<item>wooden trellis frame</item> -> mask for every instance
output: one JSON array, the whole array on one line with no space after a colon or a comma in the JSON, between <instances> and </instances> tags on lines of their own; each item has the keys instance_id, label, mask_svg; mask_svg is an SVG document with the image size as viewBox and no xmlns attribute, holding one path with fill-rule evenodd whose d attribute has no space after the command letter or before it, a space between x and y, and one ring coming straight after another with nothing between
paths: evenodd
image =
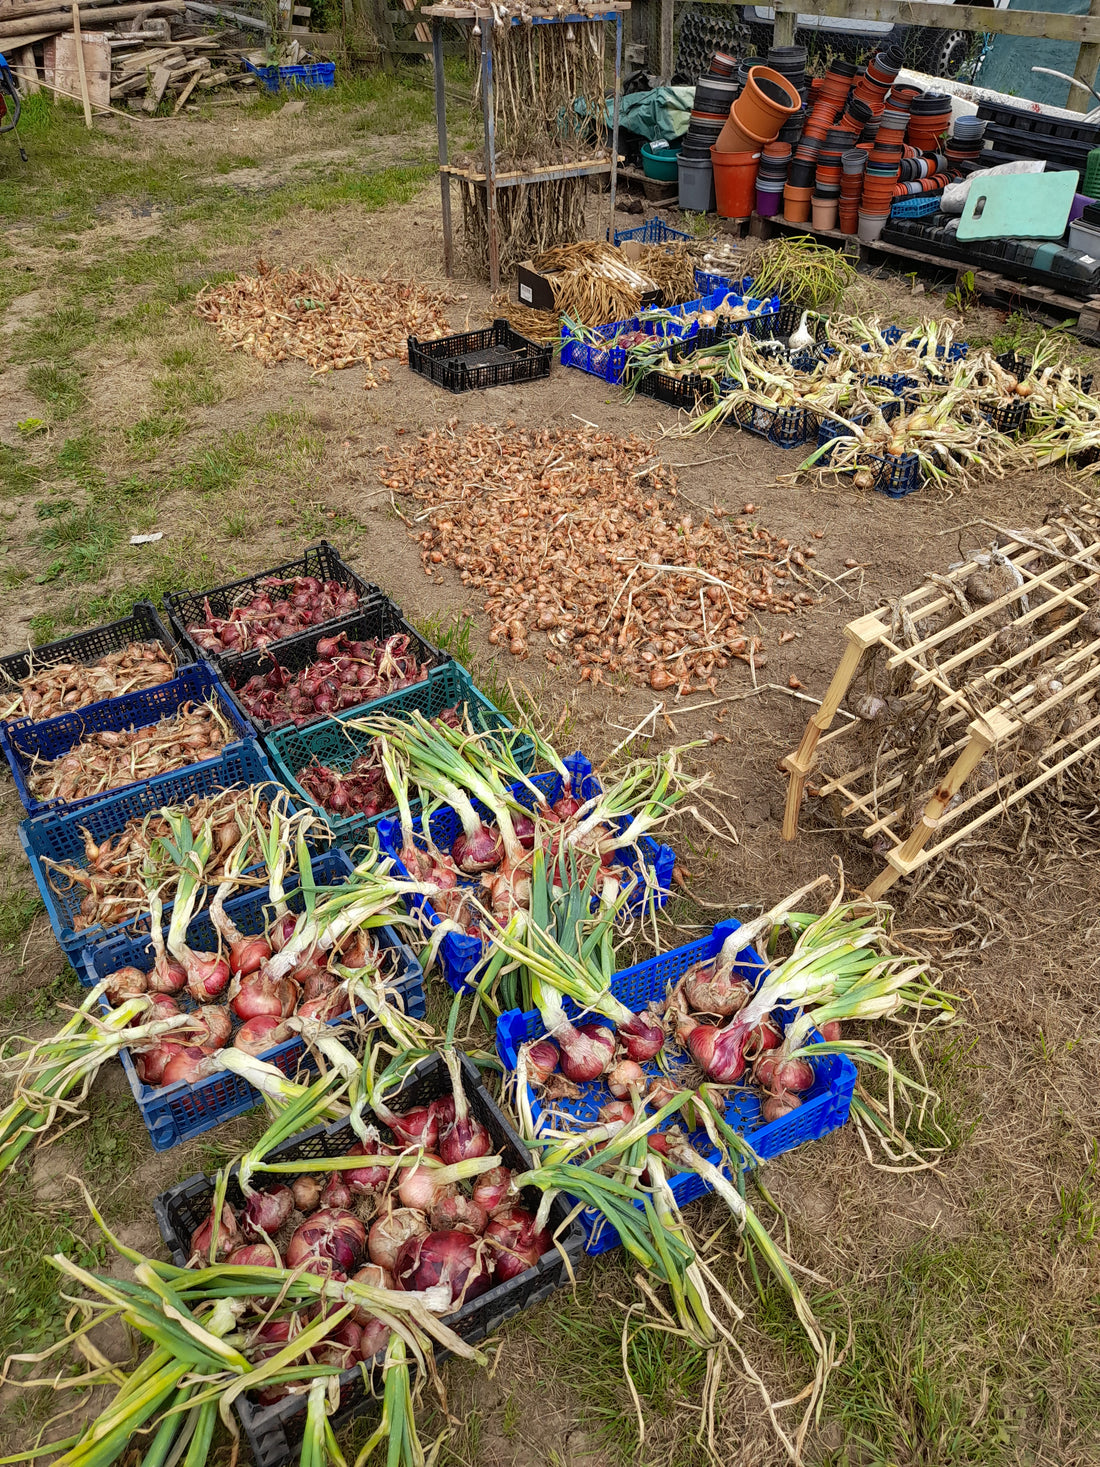
<instances>
[{"instance_id":1,"label":"wooden trellis frame","mask_svg":"<svg viewBox=\"0 0 1100 1467\"><path fill-rule=\"evenodd\" d=\"M866 891L875 900L897 880L950 848L1100 748L1100 637L1080 627L1100 603L1100 507L1088 503L1033 531L1018 531L997 550L1020 574L1017 588L944 624L944 613L970 606L964 594L969 577L984 566L975 558L902 597L899 602L853 621L845 628L847 646L820 708L810 719L798 748L782 762L789 774L783 838L794 839L806 780L828 747L830 764L843 764L850 746L854 755L842 774L830 773L813 788L815 796L841 795L844 818L858 817L865 840L888 842L887 864ZM895 701L893 716L919 710L938 727L940 746L925 768L930 794L915 820L905 812L911 795L903 748L881 749L871 757L858 747L858 718L833 729L839 708L868 659L881 657L889 675L907 669L908 685ZM1006 625L1021 630L1008 638L1027 645L998 661L990 652ZM1049 742L1021 763L1018 753L1034 724L1033 740L1048 726L1054 731ZM993 761L996 777L968 793L966 783L987 755ZM1075 726L1063 736L1056 711L1073 706ZM951 646L967 633L977 633L972 645Z\"/></svg>"}]
</instances>

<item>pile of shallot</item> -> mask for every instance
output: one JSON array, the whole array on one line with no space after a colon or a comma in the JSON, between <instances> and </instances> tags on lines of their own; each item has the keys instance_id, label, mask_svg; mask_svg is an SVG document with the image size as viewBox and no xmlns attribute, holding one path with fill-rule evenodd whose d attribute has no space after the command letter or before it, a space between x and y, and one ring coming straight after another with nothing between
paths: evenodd
<instances>
[{"instance_id":1,"label":"pile of shallot","mask_svg":"<svg viewBox=\"0 0 1100 1467\"><path fill-rule=\"evenodd\" d=\"M238 653L265 647L274 642L358 610L359 598L356 590L335 580L321 581L318 577L302 575L288 579L264 577L250 600L234 607L225 618L213 614L208 597L204 598L205 621L191 623L185 629L198 646L210 653Z\"/></svg>"},{"instance_id":2,"label":"pile of shallot","mask_svg":"<svg viewBox=\"0 0 1100 1467\"><path fill-rule=\"evenodd\" d=\"M193 1024L148 1048L131 1051L140 1080L156 1088L182 1081L193 1084L209 1074L208 1057L229 1045L250 1055L261 1056L295 1035L285 1021L292 1016L328 1021L350 1012L351 1000L337 968L378 970L385 964L387 951L369 930L356 929L328 951L312 950L302 956L286 976L273 977L267 970L267 961L291 939L298 919L290 914L276 921L266 936L238 934L227 946L227 956L181 949L183 961L165 951L159 933L152 934L156 958L148 971L129 965L106 976L107 997L114 1006L138 995L149 995L156 1007L156 1018L190 1011ZM216 920L225 923L224 912Z\"/></svg>"},{"instance_id":3,"label":"pile of shallot","mask_svg":"<svg viewBox=\"0 0 1100 1467\"><path fill-rule=\"evenodd\" d=\"M699 1076L718 1086L754 1085L763 1091L761 1114L764 1122L772 1122L798 1108L815 1082L814 1067L803 1057L787 1057L783 1030L772 1013L755 1013L749 1006L756 989L753 983L735 974L732 953L696 965L683 975L664 1005L664 1021L651 1010L641 1016L635 1033L597 1018L532 1042L525 1050L527 1077L548 1099L579 1098L582 1086L603 1082L612 1097L597 1113L601 1124L629 1121L643 1097L654 1110ZM821 1023L822 1037L830 1042L840 1038L840 1024L834 1021ZM649 1138L660 1148L660 1136Z\"/></svg>"},{"instance_id":4,"label":"pile of shallot","mask_svg":"<svg viewBox=\"0 0 1100 1467\"><path fill-rule=\"evenodd\" d=\"M396 633L384 639L350 641L344 631L330 637L322 637L316 644L317 660L295 674L273 660L269 671L255 674L234 692L249 715L271 727L298 726L371 702L427 679L429 664L419 660L419 648L407 633Z\"/></svg>"},{"instance_id":5,"label":"pile of shallot","mask_svg":"<svg viewBox=\"0 0 1100 1467\"><path fill-rule=\"evenodd\" d=\"M379 740L371 739L365 752L357 755L345 771L322 764L316 757L298 773L297 778L302 788L322 809L339 817L361 815L372 818L395 807L396 799L385 774ZM436 720L458 729L463 725L458 707L454 705L441 711Z\"/></svg>"},{"instance_id":6,"label":"pile of shallot","mask_svg":"<svg viewBox=\"0 0 1100 1467\"><path fill-rule=\"evenodd\" d=\"M513 1185L514 1172L499 1163L461 1182L453 1177L469 1169L461 1164L492 1156L498 1145L470 1106L457 1065L451 1062L452 1093L401 1114L376 1107L376 1124L344 1154L364 1158L361 1167L303 1174L249 1194L238 1207L226 1202L216 1222L213 1209L190 1238L191 1267L202 1268L212 1257L234 1265L295 1268L340 1282L350 1279L381 1288L417 1292L443 1284L455 1309L528 1270L553 1248L550 1231L541 1229ZM331 1332L312 1354L315 1361L346 1368L371 1359L385 1346L389 1328L363 1308ZM253 1360L266 1359L315 1318L286 1311L259 1318L254 1335L241 1323L244 1338L255 1340ZM372 1164L372 1158L404 1155L416 1160L403 1166ZM286 1385L259 1395L265 1405L284 1396Z\"/></svg>"},{"instance_id":7,"label":"pile of shallot","mask_svg":"<svg viewBox=\"0 0 1100 1467\"><path fill-rule=\"evenodd\" d=\"M28 718L42 720L68 713L96 702L156 686L172 679L176 670L174 656L157 641L140 642L134 641L90 664L64 661L34 670L32 653L30 659L32 671L19 681L8 680L0 693L0 721Z\"/></svg>"},{"instance_id":8,"label":"pile of shallot","mask_svg":"<svg viewBox=\"0 0 1100 1467\"><path fill-rule=\"evenodd\" d=\"M94 732L53 761L35 757L27 777L28 790L37 800L73 801L142 781L213 757L237 735L214 702L195 703L187 701L175 713L152 725Z\"/></svg>"}]
</instances>

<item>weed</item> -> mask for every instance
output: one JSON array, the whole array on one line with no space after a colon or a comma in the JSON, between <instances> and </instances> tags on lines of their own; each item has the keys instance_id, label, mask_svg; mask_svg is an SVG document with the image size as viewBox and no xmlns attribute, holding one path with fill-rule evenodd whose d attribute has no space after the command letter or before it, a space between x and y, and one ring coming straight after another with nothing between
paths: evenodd
<instances>
[{"instance_id":1,"label":"weed","mask_svg":"<svg viewBox=\"0 0 1100 1467\"><path fill-rule=\"evenodd\" d=\"M425 638L450 655L465 668L470 669L473 660L470 645L473 618L467 614L437 612L415 622L416 628Z\"/></svg>"},{"instance_id":2,"label":"weed","mask_svg":"<svg viewBox=\"0 0 1100 1467\"><path fill-rule=\"evenodd\" d=\"M246 512L236 512L227 515L224 521L224 534L231 539L242 539L248 537L252 531L252 519Z\"/></svg>"},{"instance_id":3,"label":"weed","mask_svg":"<svg viewBox=\"0 0 1100 1467\"><path fill-rule=\"evenodd\" d=\"M135 457L152 458L167 444L182 435L187 426L186 419L178 414L153 413L142 417L125 432L125 439Z\"/></svg>"},{"instance_id":4,"label":"weed","mask_svg":"<svg viewBox=\"0 0 1100 1467\"><path fill-rule=\"evenodd\" d=\"M10 879L5 878L0 895L0 951L9 954L21 947L26 934L36 918L44 912L44 905L37 894L11 885Z\"/></svg>"},{"instance_id":5,"label":"weed","mask_svg":"<svg viewBox=\"0 0 1100 1467\"><path fill-rule=\"evenodd\" d=\"M0 489L6 497L18 497L35 491L38 487L41 477L40 470L23 455L4 445L0 445Z\"/></svg>"},{"instance_id":6,"label":"weed","mask_svg":"<svg viewBox=\"0 0 1100 1467\"><path fill-rule=\"evenodd\" d=\"M80 373L74 368L40 363L29 367L26 376L26 385L30 391L50 408L54 418L61 421L70 417L84 406L85 396Z\"/></svg>"},{"instance_id":7,"label":"weed","mask_svg":"<svg viewBox=\"0 0 1100 1467\"><path fill-rule=\"evenodd\" d=\"M1100 1198L1095 1191L1100 1175L1100 1140L1093 1138L1087 1157L1085 1170L1078 1182L1072 1186L1057 1185L1058 1210L1051 1227L1052 1248L1064 1245L1086 1245L1094 1243L1100 1233Z\"/></svg>"},{"instance_id":8,"label":"weed","mask_svg":"<svg viewBox=\"0 0 1100 1467\"><path fill-rule=\"evenodd\" d=\"M59 559L51 563L47 578L54 579L59 573L75 581L98 579L103 573L105 561L122 536L119 526L106 517L93 505L74 511L49 523L39 535L38 542L43 549L60 551Z\"/></svg>"}]
</instances>

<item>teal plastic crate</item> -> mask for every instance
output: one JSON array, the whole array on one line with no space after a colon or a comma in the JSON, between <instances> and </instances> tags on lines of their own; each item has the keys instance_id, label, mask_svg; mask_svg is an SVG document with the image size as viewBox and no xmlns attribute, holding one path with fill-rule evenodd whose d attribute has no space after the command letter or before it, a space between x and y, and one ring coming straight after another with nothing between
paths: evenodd
<instances>
[{"instance_id":1,"label":"teal plastic crate","mask_svg":"<svg viewBox=\"0 0 1100 1467\"><path fill-rule=\"evenodd\" d=\"M512 725L476 687L463 667L452 661L432 669L427 680L364 708L302 729L287 727L267 735L265 741L274 774L296 797L314 808L329 826L336 844L347 849L363 843L369 829L385 816L397 813L392 807L371 817L361 814L341 818L313 801L300 783L300 773L314 760L343 772L368 748L372 740L365 733L346 727L348 719L383 715L396 716L416 709L429 719L437 717L445 708L464 704L475 731L514 731ZM530 738L516 734L513 749L524 772L530 772L535 754ZM420 809L418 800L412 806L414 817Z\"/></svg>"}]
</instances>

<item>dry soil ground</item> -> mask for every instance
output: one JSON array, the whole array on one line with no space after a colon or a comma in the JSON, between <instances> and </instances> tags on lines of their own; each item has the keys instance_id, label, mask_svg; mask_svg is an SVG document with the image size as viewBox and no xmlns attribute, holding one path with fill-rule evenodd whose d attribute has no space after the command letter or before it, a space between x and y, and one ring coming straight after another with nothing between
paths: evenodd
<instances>
[{"instance_id":1,"label":"dry soil ground","mask_svg":"<svg viewBox=\"0 0 1100 1467\"><path fill-rule=\"evenodd\" d=\"M395 366L391 382L367 393L358 369L315 378L298 362L268 370L223 348L192 307L202 281L269 266L315 264L442 283L438 194L427 167L431 105L421 76L392 82L369 78L288 118L266 103L147 125L109 120L89 137L65 109L30 109L27 166L0 149L3 369L0 373L0 470L4 551L0 569L0 643L10 649L115 615L137 595L216 582L272 564L322 535L437 634L470 613L476 673L493 688L522 680L543 717L598 761L653 707L649 691L577 685L575 669L550 666L534 640L528 661L489 655L486 616L449 567L429 575L378 477L382 450L444 425L576 426L658 437L673 412L558 366L544 385L454 397ZM768 1166L767 1182L789 1217L792 1252L830 1280L812 1291L816 1309L848 1344L806 1456L818 1463L1083 1465L1100 1462L1100 1390L1097 1143L1096 802L1089 788L1044 805L1029 829L1008 816L912 899L899 887L900 926L933 951L961 1005L962 1024L927 1057L952 1145L935 1170L904 1174L869 1164L851 1127ZM721 675L721 706L655 723L655 749L714 730L729 736L706 753L736 847L685 823L674 835L697 902L677 898L671 914L689 936L725 914L760 908L843 857L850 882L864 883L875 869L867 850L820 821L789 845L778 837L784 787L775 762L797 743L809 706L783 690L790 677L820 695L839 654L844 622L972 548L989 533L977 521L1032 525L1082 491L1056 471L989 484L952 499L930 489L898 503L839 487L780 484L792 457L749 436L725 434L660 443L692 514L756 503L760 522L795 542L815 538L821 595L781 647L782 620L763 618L768 690L757 693L743 664ZM440 1460L488 1466L696 1463L698 1369L674 1339L640 1334L629 1351L647 1428L642 1446L621 1376L620 1335L629 1271L604 1259L568 1294L507 1328L493 1379L448 1366L449 1407L461 1424ZM167 1154L153 1154L117 1067L96 1082L89 1122L5 1177L0 1215L1 1350L42 1348L60 1325L53 1273L37 1259L57 1249L103 1257L67 1175L80 1173L128 1242L158 1248L148 1199L166 1185L230 1156L256 1124L246 1117ZM17 841L20 805L7 778L0 790L0 1019L8 1032L48 1028L77 991L50 934ZM770 1295L748 1305L746 1342L776 1393L803 1379L807 1362L783 1301ZM735 1377L725 1391L722 1428L731 1464L779 1460L752 1391ZM901 320L948 307L900 279L859 284L861 301ZM52 1406L6 1388L0 1430L8 1451L25 1450ZM493 314L483 285L460 279L451 313L455 327ZM965 334L984 340L1007 330L1003 317L972 309ZM129 547L131 533L162 530L159 544Z\"/></svg>"}]
</instances>

